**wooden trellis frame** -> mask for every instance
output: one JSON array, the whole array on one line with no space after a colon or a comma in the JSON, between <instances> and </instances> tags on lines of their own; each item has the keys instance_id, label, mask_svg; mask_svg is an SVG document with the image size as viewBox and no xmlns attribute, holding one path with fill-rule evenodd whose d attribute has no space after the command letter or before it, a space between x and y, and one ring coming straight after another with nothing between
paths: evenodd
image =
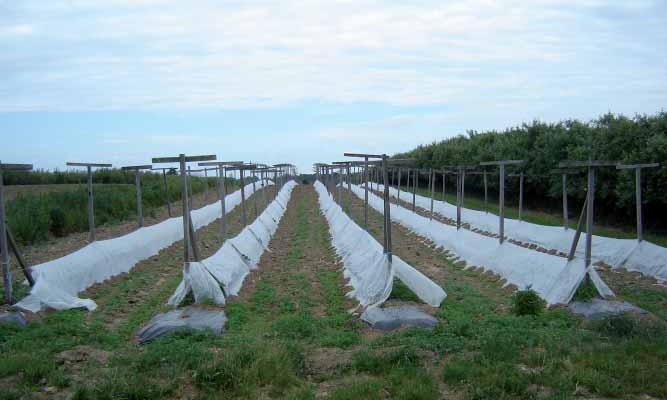
<instances>
[{"instance_id":1,"label":"wooden trellis frame","mask_svg":"<svg viewBox=\"0 0 667 400\"><path fill-rule=\"evenodd\" d=\"M7 222L4 200L4 185L3 170L28 171L34 169L32 164L7 164L0 162L0 252L4 285L4 297L7 304L12 304L13 300L13 293L12 276L10 268L9 247L11 246L14 253L25 275L31 286L33 286L35 282L29 269L12 235Z\"/></svg>"},{"instance_id":2,"label":"wooden trellis frame","mask_svg":"<svg viewBox=\"0 0 667 400\"><path fill-rule=\"evenodd\" d=\"M592 259L592 244L594 212L595 186L595 169L602 167L616 167L619 163L618 161L598 160L590 160L586 161L563 161L559 163L559 168L586 168L588 177L587 182L586 215L586 239L585 262L587 267L591 265ZM572 260L577 247L581 231L581 217L578 226L568 259Z\"/></svg>"},{"instance_id":3,"label":"wooden trellis frame","mask_svg":"<svg viewBox=\"0 0 667 400\"><path fill-rule=\"evenodd\" d=\"M89 228L89 241L93 243L96 239L96 236L94 218L94 204L93 191L92 168L108 168L112 167L112 164L102 163L94 163L72 162L67 162L66 165L69 166L82 166L87 168L87 185L88 207L87 205Z\"/></svg>"},{"instance_id":4,"label":"wooden trellis frame","mask_svg":"<svg viewBox=\"0 0 667 400\"><path fill-rule=\"evenodd\" d=\"M567 175L579 174L582 171L571 169L555 169L550 172L552 173L561 175L562 195L562 209L563 225L565 230L569 230L569 220L568 197L568 189L567 191L568 182Z\"/></svg>"},{"instance_id":5,"label":"wooden trellis frame","mask_svg":"<svg viewBox=\"0 0 667 400\"><path fill-rule=\"evenodd\" d=\"M461 228L462 224L462 209L464 205L465 187L465 176L467 172L472 173L476 166L470 165L454 165L452 166L446 166L446 168L450 168L454 171L449 173L455 174L457 177L457 223L456 221L457 230Z\"/></svg>"},{"instance_id":6,"label":"wooden trellis frame","mask_svg":"<svg viewBox=\"0 0 667 400\"><path fill-rule=\"evenodd\" d=\"M168 182L167 183L166 171L176 170L172 167L168 167L166 168L151 168L152 171L160 171L162 172L163 180L163 187L164 191L165 201L167 208L169 217L172 217L172 213L169 195Z\"/></svg>"},{"instance_id":7,"label":"wooden trellis frame","mask_svg":"<svg viewBox=\"0 0 667 400\"><path fill-rule=\"evenodd\" d=\"M225 170L226 166L241 165L243 161L209 161L207 162L199 162L197 166L217 166L218 174L218 196L221 206L221 215L220 232L221 244L227 239L227 229L226 206L225 201L227 193L225 179L226 181L226 174Z\"/></svg>"},{"instance_id":8,"label":"wooden trellis frame","mask_svg":"<svg viewBox=\"0 0 667 400\"><path fill-rule=\"evenodd\" d=\"M387 256L390 263L392 262L391 222L389 197L388 166L387 162L388 158L386 154L370 154L344 153L344 157L349 157L364 158L365 170L365 194L364 215L366 228L367 230L367 220L368 214L367 210L368 206L368 164L369 158L380 159L382 163L382 172L384 184L384 213L383 227L384 233L383 248L384 252Z\"/></svg>"},{"instance_id":9,"label":"wooden trellis frame","mask_svg":"<svg viewBox=\"0 0 667 400\"><path fill-rule=\"evenodd\" d=\"M342 168L344 168L346 172L346 179L348 192L347 201L347 212L351 215L352 212L351 201L352 194L350 176L350 171L352 163L351 161L340 161L338 162L333 162L332 164L338 165Z\"/></svg>"},{"instance_id":10,"label":"wooden trellis frame","mask_svg":"<svg viewBox=\"0 0 667 400\"><path fill-rule=\"evenodd\" d=\"M522 217L523 215L524 192L524 180L525 176L523 171L519 173L508 174L507 177L519 177L519 212L518 217L519 221L523 221Z\"/></svg>"},{"instance_id":11,"label":"wooden trellis frame","mask_svg":"<svg viewBox=\"0 0 667 400\"><path fill-rule=\"evenodd\" d=\"M143 225L142 199L141 190L141 183L140 170L151 170L153 165L136 165L134 166L129 166L121 167L122 170L130 170L135 172L136 201L137 203L137 215L136 217L137 221L137 225L140 229Z\"/></svg>"},{"instance_id":12,"label":"wooden trellis frame","mask_svg":"<svg viewBox=\"0 0 667 400\"><path fill-rule=\"evenodd\" d=\"M239 170L239 177L241 189L242 209L242 222L243 226L247 226L247 215L246 204L245 187L244 189L245 183L245 171L252 170L258 167L254 164L243 164L241 165L237 165L227 168L227 170L232 171Z\"/></svg>"},{"instance_id":13,"label":"wooden trellis frame","mask_svg":"<svg viewBox=\"0 0 667 400\"><path fill-rule=\"evenodd\" d=\"M189 205L187 172L186 163L188 162L211 161L216 159L215 155L188 156L180 153L178 157L160 157L152 159L152 163L156 164L163 163L173 163L178 162L179 164L182 183L182 198L184 247L184 261L186 265L191 261L190 252L191 248L194 257L194 261L200 261L200 254L197 245L196 235L191 218Z\"/></svg>"},{"instance_id":14,"label":"wooden trellis frame","mask_svg":"<svg viewBox=\"0 0 667 400\"><path fill-rule=\"evenodd\" d=\"M508 165L520 165L525 163L525 160L502 160L498 161L492 161L482 162L478 165L483 166L499 166L499 235L499 241L502 245L504 241L504 221L505 181L505 167Z\"/></svg>"},{"instance_id":15,"label":"wooden trellis frame","mask_svg":"<svg viewBox=\"0 0 667 400\"><path fill-rule=\"evenodd\" d=\"M661 165L658 163L646 163L642 164L618 165L615 167L620 170L631 169L635 170L635 189L636 211L636 221L637 239L639 242L643 241L643 231L642 208L642 189L641 170L647 168L655 168Z\"/></svg>"}]
</instances>

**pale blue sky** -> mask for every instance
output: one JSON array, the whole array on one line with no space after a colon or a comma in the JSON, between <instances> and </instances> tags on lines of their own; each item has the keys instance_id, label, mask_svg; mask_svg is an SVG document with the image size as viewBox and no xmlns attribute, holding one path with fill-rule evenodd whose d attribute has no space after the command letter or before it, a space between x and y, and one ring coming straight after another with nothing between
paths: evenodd
<instances>
[{"instance_id":1,"label":"pale blue sky","mask_svg":"<svg viewBox=\"0 0 667 400\"><path fill-rule=\"evenodd\" d=\"M9 162L30 162L41 168L63 168L66 160L110 162L117 166L149 162L151 157L185 153L215 153L222 159L242 159L271 163L291 161L307 172L313 162L341 160L343 151L396 152L472 130L500 129L536 119L550 121L568 118L592 119L608 111L627 114L659 112L667 102L667 0L408 1L208 1L136 0L0 1L0 159Z\"/></svg>"}]
</instances>

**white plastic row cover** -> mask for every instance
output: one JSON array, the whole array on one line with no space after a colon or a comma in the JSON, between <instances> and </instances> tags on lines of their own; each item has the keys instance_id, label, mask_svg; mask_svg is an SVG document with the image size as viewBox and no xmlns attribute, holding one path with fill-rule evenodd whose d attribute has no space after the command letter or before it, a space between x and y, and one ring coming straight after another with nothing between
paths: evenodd
<instances>
[{"instance_id":1,"label":"white plastic row cover","mask_svg":"<svg viewBox=\"0 0 667 400\"><path fill-rule=\"evenodd\" d=\"M35 312L47 307L59 310L84 307L92 311L97 307L94 301L77 297L78 293L97 283L128 271L139 262L157 254L163 249L183 239L183 226L181 217L174 217L154 225L140 228L123 236L111 239L96 241L66 256L34 266L32 270L36 283L28 295L17 304L18 307ZM214 203L191 212L194 229L198 229L209 224L222 215L220 201ZM227 214L241 202L241 194L238 190L226 196L225 206ZM254 191L251 183L245 186L245 195L251 195ZM261 189L263 183L260 181L255 184ZM274 184L269 181L268 185Z\"/></svg>"},{"instance_id":2,"label":"white plastic row cover","mask_svg":"<svg viewBox=\"0 0 667 400\"><path fill-rule=\"evenodd\" d=\"M371 235L356 224L341 208L329 194L323 184L318 181L314 184L319 197L319 204L328 222L330 230L332 243L336 250L337 255L341 257L344 265L344 277L349 279L349 284L353 289L347 295L356 299L364 307L378 306L384 302L391 293L394 275L402 281L424 302L435 307L439 306L446 297L445 291L438 285L399 258L394 254L390 264L382 247Z\"/></svg>"},{"instance_id":3,"label":"white plastic row cover","mask_svg":"<svg viewBox=\"0 0 667 400\"><path fill-rule=\"evenodd\" d=\"M184 299L191 290L197 303L208 302L216 304L224 304L226 296L237 295L249 271L256 268L259 261L278 225L285 211L284 207L288 202L292 191L296 184L293 180L285 184L276 197L256 219L236 236L225 241L218 251L211 256L199 262L189 262L184 265L183 279L168 301L169 305L178 306Z\"/></svg>"},{"instance_id":4,"label":"white plastic row cover","mask_svg":"<svg viewBox=\"0 0 667 400\"><path fill-rule=\"evenodd\" d=\"M564 258L532 250L506 242L502 246L496 239L464 229L458 230L454 227L434 220L430 220L400 206L391 204L391 219L444 249L450 251L467 263L468 266L475 266L490 270L504 278L508 284L513 284L522 289L531 288L550 304L568 303L588 272L601 295L613 296L613 293L601 279L594 268L586 268L584 260L577 258L570 262ZM369 205L378 212L383 213L383 200L369 191ZM364 198L364 188L353 184L352 191L360 198Z\"/></svg>"},{"instance_id":5,"label":"white plastic row cover","mask_svg":"<svg viewBox=\"0 0 667 400\"><path fill-rule=\"evenodd\" d=\"M595 260L601 261L614 268L622 267L632 271L636 271L655 278L660 282L667 282L667 248L649 242L645 240L640 242L635 239L620 239L594 235L592 246L592 255ZM569 253L575 230L557 226L545 226L515 219L505 218L505 235L520 242L538 245L546 249L554 249L564 253ZM462 208L462 221L477 229L498 234L498 216L491 213ZM455 219L457 211L456 206L443 201L434 200L434 212L447 218ZM416 194L415 199L416 205L425 209L430 209L430 198ZM580 240L577 249L577 256L583 257L585 250L585 240ZM411 203L412 193L401 191L402 197ZM398 189L390 186L390 195L398 197ZM384 185L380 184L376 186L383 191Z\"/></svg>"}]
</instances>

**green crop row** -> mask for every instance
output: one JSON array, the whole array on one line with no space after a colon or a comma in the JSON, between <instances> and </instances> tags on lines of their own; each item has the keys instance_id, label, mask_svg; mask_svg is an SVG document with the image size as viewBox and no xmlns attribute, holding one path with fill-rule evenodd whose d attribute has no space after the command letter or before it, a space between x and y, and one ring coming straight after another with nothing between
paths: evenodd
<instances>
[{"instance_id":1,"label":"green crop row","mask_svg":"<svg viewBox=\"0 0 667 400\"><path fill-rule=\"evenodd\" d=\"M8 223L18 243L23 245L40 243L55 237L61 237L72 233L86 231L88 227L86 185L82 185L74 190L39 193L21 193L7 203L6 207ZM136 192L134 184L124 183L94 184L94 216L96 226L116 223L136 216ZM165 195L162 174L142 173L142 207L144 215L151 215L157 208L165 205ZM167 175L169 199L173 202L181 199L181 182L179 176ZM192 190L195 194L202 193L205 189L205 178L192 176ZM216 178L211 177L207 180L211 197L216 190ZM122 174L113 171L110 176L118 177L125 174L127 180L134 182L134 173ZM234 184L231 180L227 184Z\"/></svg>"}]
</instances>

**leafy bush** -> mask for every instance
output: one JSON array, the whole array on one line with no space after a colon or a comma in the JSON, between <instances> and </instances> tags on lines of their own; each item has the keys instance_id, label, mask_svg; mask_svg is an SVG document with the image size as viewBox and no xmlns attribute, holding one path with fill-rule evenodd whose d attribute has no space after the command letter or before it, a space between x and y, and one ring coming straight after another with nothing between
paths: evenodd
<instances>
[{"instance_id":1,"label":"leafy bush","mask_svg":"<svg viewBox=\"0 0 667 400\"><path fill-rule=\"evenodd\" d=\"M539 315L544 310L546 303L536 292L531 289L525 289L527 290L516 291L512 297L512 311L517 315Z\"/></svg>"}]
</instances>

